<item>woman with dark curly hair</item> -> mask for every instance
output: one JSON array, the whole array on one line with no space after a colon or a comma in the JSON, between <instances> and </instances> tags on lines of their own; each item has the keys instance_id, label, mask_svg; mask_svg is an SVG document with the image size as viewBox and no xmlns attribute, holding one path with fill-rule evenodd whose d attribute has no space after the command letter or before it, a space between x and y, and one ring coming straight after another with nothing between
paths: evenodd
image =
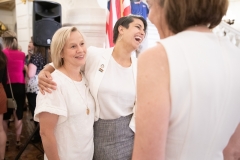
<instances>
[{"instance_id":1,"label":"woman with dark curly hair","mask_svg":"<svg viewBox=\"0 0 240 160\"><path fill-rule=\"evenodd\" d=\"M6 67L7 61L6 57L2 51L2 46L0 42L0 98L1 96L0 101L0 158L1 160L4 159L5 154L6 138L6 134L3 127L3 114L7 112L7 107L6 103L7 101L6 92L5 94L4 86L6 86L7 78L6 71Z\"/></svg>"}]
</instances>

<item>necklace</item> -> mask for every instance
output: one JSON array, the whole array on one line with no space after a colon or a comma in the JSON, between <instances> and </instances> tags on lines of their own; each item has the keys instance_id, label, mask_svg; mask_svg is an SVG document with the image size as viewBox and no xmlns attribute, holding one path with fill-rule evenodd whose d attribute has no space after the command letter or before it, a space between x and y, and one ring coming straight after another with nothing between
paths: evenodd
<instances>
[{"instance_id":1,"label":"necklace","mask_svg":"<svg viewBox=\"0 0 240 160\"><path fill-rule=\"evenodd\" d=\"M78 89L75 83L72 78L68 75L67 70L66 71L65 66L64 68L66 72L68 77L70 78L76 89L84 103L86 107L86 114L89 115L90 114L90 110L88 106L88 97L89 93L88 88L86 84L85 85L86 89L85 87L85 96L86 100L85 101L82 95ZM81 72L79 72L82 78L82 81L84 79Z\"/></svg>"}]
</instances>

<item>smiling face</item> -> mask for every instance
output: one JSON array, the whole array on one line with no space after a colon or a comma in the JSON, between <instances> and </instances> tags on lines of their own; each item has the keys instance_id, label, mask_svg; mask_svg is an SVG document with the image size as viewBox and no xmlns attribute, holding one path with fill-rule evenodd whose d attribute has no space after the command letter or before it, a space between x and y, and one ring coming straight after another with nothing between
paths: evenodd
<instances>
[{"instance_id":1,"label":"smiling face","mask_svg":"<svg viewBox=\"0 0 240 160\"><path fill-rule=\"evenodd\" d=\"M129 26L130 27L126 28L122 26L119 26L119 41L126 42L124 43L131 45L135 51L135 49L137 49L145 37L144 25L142 21L140 19L134 18L133 22L129 24Z\"/></svg>"},{"instance_id":2,"label":"smiling face","mask_svg":"<svg viewBox=\"0 0 240 160\"><path fill-rule=\"evenodd\" d=\"M67 65L76 67L80 67L85 64L86 56L86 47L84 39L82 35L77 31L72 31L74 32L71 32L70 36L67 40L62 51L61 55L63 59L64 63L64 65Z\"/></svg>"}]
</instances>

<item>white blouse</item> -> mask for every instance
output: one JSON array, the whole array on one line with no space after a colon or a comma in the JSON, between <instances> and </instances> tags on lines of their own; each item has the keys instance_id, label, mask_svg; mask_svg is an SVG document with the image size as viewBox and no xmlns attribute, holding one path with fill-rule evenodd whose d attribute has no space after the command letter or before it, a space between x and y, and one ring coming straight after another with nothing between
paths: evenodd
<instances>
[{"instance_id":1,"label":"white blouse","mask_svg":"<svg viewBox=\"0 0 240 160\"><path fill-rule=\"evenodd\" d=\"M133 113L133 107L135 102L136 96L136 91L132 64L131 66L126 68L121 66L116 62L112 56L111 56L106 72L104 76L100 85L98 95L98 99L100 106L100 118L103 119L115 119L120 117L129 115Z\"/></svg>"},{"instance_id":2,"label":"white blouse","mask_svg":"<svg viewBox=\"0 0 240 160\"><path fill-rule=\"evenodd\" d=\"M56 70L52 73L52 77L57 84L57 89L50 93L46 93L43 96L39 91L37 98L34 120L39 122L39 113L48 112L59 116L57 124L55 130L55 136L57 141L57 145L59 156L61 160L72 159L77 159L92 160L94 147L93 142L93 129L95 108L95 104L93 98L90 93L85 92L87 89L89 92L89 88L86 88L86 81L84 77L81 82L77 82L72 80L64 74L58 70ZM86 99L88 99L87 104L90 111L89 115L87 115L86 110ZM45 156L45 160L47 159Z\"/></svg>"}]
</instances>

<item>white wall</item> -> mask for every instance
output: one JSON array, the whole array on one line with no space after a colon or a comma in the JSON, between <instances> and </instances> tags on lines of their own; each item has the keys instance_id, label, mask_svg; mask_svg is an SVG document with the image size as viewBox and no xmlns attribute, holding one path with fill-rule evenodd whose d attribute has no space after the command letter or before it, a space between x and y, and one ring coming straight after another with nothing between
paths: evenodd
<instances>
[{"instance_id":1,"label":"white wall","mask_svg":"<svg viewBox=\"0 0 240 160\"><path fill-rule=\"evenodd\" d=\"M30 41L30 37L32 36L32 2L28 2L25 4L22 3L21 0L15 0L16 10L16 14L17 30L18 42L21 47L22 47L22 51L26 54L27 54L27 50L29 41Z\"/></svg>"},{"instance_id":2,"label":"white wall","mask_svg":"<svg viewBox=\"0 0 240 160\"><path fill-rule=\"evenodd\" d=\"M54 1L60 3L62 7L62 24L68 23L73 25L80 29L85 36L88 43L90 45L101 47L104 47L105 37L106 12L106 11L98 5L97 0L46 0L49 1ZM22 48L23 52L27 53L27 49L29 40L33 33L32 29L32 22L33 2L28 1L24 4L19 0L15 0L16 6L16 18L17 22L18 40Z\"/></svg>"}]
</instances>

